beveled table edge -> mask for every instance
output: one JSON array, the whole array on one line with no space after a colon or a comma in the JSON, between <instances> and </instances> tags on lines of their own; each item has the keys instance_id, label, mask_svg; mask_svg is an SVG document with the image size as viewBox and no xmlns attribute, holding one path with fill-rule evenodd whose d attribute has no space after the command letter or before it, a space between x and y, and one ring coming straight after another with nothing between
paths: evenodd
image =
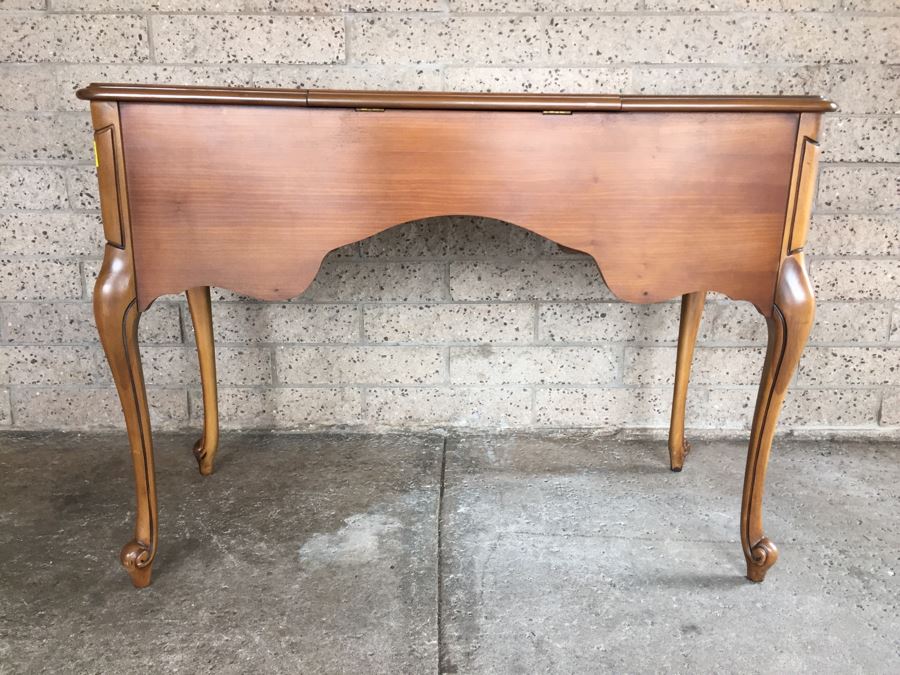
<instances>
[{"instance_id":1,"label":"beveled table edge","mask_svg":"<svg viewBox=\"0 0 900 675\"><path fill-rule=\"evenodd\" d=\"M819 96L662 96L628 95L431 92L408 92L341 90L321 90L160 85L112 83L92 83L76 92L79 99L103 101L216 104L385 109L432 109L518 111L632 111L783 112L828 112L837 110L836 104Z\"/></svg>"}]
</instances>

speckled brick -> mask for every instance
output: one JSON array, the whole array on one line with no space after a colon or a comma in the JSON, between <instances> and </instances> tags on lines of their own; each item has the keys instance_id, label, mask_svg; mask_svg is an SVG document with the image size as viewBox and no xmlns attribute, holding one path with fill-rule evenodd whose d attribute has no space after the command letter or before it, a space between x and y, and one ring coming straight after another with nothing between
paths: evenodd
<instances>
[{"instance_id":1,"label":"speckled brick","mask_svg":"<svg viewBox=\"0 0 900 675\"><path fill-rule=\"evenodd\" d=\"M44 0L0 0L0 46L38 63L0 62L0 256L11 256L0 265L0 342L34 356L37 363L5 368L3 374L43 382L0 387L0 423L24 426L123 427L119 406L97 338L89 301L102 245L85 101L75 99L75 90L92 81L310 88L676 94L821 94L839 103L840 113L824 117L822 178L808 248L819 303L809 349L849 349L854 355L829 384L791 390L780 429L868 428L899 425L897 384L839 382L846 375L861 382L891 373L891 345L900 345L898 154L900 69L896 62L900 9L893 0L706 0L687 9L671 0L164 0L52 0L57 14L20 12L44 7ZM472 215L440 217L399 226L330 254L310 290L285 304L256 303L225 289L213 289L225 423L235 427L503 425L514 426L667 427L678 325L678 302L630 306L595 294L593 261L514 225ZM705 308L688 407L688 426L745 431L751 417L766 337L765 322L751 306L711 293ZM162 429L186 425L189 394L194 426L202 419L195 348L182 294L156 303L140 322L146 369L151 395L167 404ZM609 357L662 346L639 388L612 380ZM82 356L69 381L59 374L66 356ZM462 304L429 304L449 301L449 268ZM162 64L149 63L148 37L154 39ZM344 44L344 24L359 41ZM129 39L129 21L144 39ZM550 408L531 410L531 396ZM374 419L380 409L395 423Z\"/></svg>"},{"instance_id":2,"label":"speckled brick","mask_svg":"<svg viewBox=\"0 0 900 675\"><path fill-rule=\"evenodd\" d=\"M745 387L740 389L713 389L708 392L705 400L699 402L697 407L688 405L686 415L689 419L685 421L688 428L724 430L729 429L749 430L752 420L757 394L757 387ZM696 391L698 387L690 386L689 391Z\"/></svg>"},{"instance_id":3,"label":"speckled brick","mask_svg":"<svg viewBox=\"0 0 900 675\"><path fill-rule=\"evenodd\" d=\"M219 413L222 426L226 428L300 428L323 425L360 425L362 418L362 396L360 390L353 388L330 388L308 387L304 388L270 388L264 389L242 388L223 388L219 390ZM202 398L199 391L191 391L191 408L198 422L202 409Z\"/></svg>"},{"instance_id":4,"label":"speckled brick","mask_svg":"<svg viewBox=\"0 0 900 675\"><path fill-rule=\"evenodd\" d=\"M56 83L54 68L45 64L14 64L2 63L0 67L0 78L5 84L0 90L0 110L4 111L27 112L44 112L59 110L58 103L54 96Z\"/></svg>"},{"instance_id":5,"label":"speckled brick","mask_svg":"<svg viewBox=\"0 0 900 675\"><path fill-rule=\"evenodd\" d=\"M789 390L779 418L779 429L796 428L826 428L871 427L875 425L879 399L878 392L865 389L805 389L794 387ZM708 402L701 406L702 423L691 425L699 428L725 428L749 430L754 412L757 395L756 388L739 389L713 389L709 391Z\"/></svg>"},{"instance_id":6,"label":"speckled brick","mask_svg":"<svg viewBox=\"0 0 900 675\"><path fill-rule=\"evenodd\" d=\"M883 303L863 303L817 302L816 315L810 339L812 343L869 342L883 342L887 333L891 309ZM701 344L718 344L737 345L750 344L765 345L767 340L766 320L749 303L706 303L698 339Z\"/></svg>"},{"instance_id":7,"label":"speckled brick","mask_svg":"<svg viewBox=\"0 0 900 675\"><path fill-rule=\"evenodd\" d=\"M37 10L44 9L48 0L0 0L0 11L7 10Z\"/></svg>"},{"instance_id":8,"label":"speckled brick","mask_svg":"<svg viewBox=\"0 0 900 675\"><path fill-rule=\"evenodd\" d=\"M0 389L0 426L7 426L12 422L11 409L11 402L9 390L5 389Z\"/></svg>"},{"instance_id":9,"label":"speckled brick","mask_svg":"<svg viewBox=\"0 0 900 675\"><path fill-rule=\"evenodd\" d=\"M457 301L518 301L541 300L596 300L613 299L612 294L603 282L596 263L588 255L575 259L560 261L549 259L506 263L491 261L463 261L451 263L449 273L450 296Z\"/></svg>"},{"instance_id":10,"label":"speckled brick","mask_svg":"<svg viewBox=\"0 0 900 675\"><path fill-rule=\"evenodd\" d=\"M187 346L148 346L141 350L145 380L148 385L173 386L199 386L199 366L195 349ZM217 382L222 386L238 386L271 385L273 381L273 360L271 352L268 348L249 347L220 347L216 349L216 368Z\"/></svg>"},{"instance_id":11,"label":"speckled brick","mask_svg":"<svg viewBox=\"0 0 900 675\"><path fill-rule=\"evenodd\" d=\"M359 308L350 305L260 304L226 303L213 303L213 323L216 340L224 342L353 343L359 339Z\"/></svg>"},{"instance_id":12,"label":"speckled brick","mask_svg":"<svg viewBox=\"0 0 900 675\"><path fill-rule=\"evenodd\" d=\"M724 12L733 11L762 11L766 12L799 11L825 11L837 9L841 4L841 0L702 0L688 5L680 0L644 0L644 7L651 11L670 11L677 12L684 11L689 7L691 11L720 11Z\"/></svg>"},{"instance_id":13,"label":"speckled brick","mask_svg":"<svg viewBox=\"0 0 900 675\"><path fill-rule=\"evenodd\" d=\"M101 268L102 263L102 259L89 259L82 262L82 282L86 297L92 297L93 292L97 277Z\"/></svg>"},{"instance_id":14,"label":"speckled brick","mask_svg":"<svg viewBox=\"0 0 900 675\"><path fill-rule=\"evenodd\" d=\"M813 87L807 91L821 90L821 94L837 102L842 113L892 114L897 112L900 101L897 96L900 91L900 69L897 65L887 66L877 64L873 61L855 66L830 65L817 69L811 83Z\"/></svg>"},{"instance_id":15,"label":"speckled brick","mask_svg":"<svg viewBox=\"0 0 900 675\"><path fill-rule=\"evenodd\" d=\"M594 303L559 303L541 304L538 309L538 340L544 342L582 342L595 343L627 341L652 343L677 341L680 311L677 304L636 305L614 302L598 302Z\"/></svg>"},{"instance_id":16,"label":"speckled brick","mask_svg":"<svg viewBox=\"0 0 900 675\"><path fill-rule=\"evenodd\" d=\"M439 305L399 305L366 307L364 311L364 332L366 340L375 343L387 342L408 343L468 343L475 342L498 343L520 343L532 341L534 332L534 313L531 305L519 304L443 304Z\"/></svg>"},{"instance_id":17,"label":"speckled brick","mask_svg":"<svg viewBox=\"0 0 900 675\"><path fill-rule=\"evenodd\" d=\"M149 56L148 40L145 20L142 16L128 15L27 14L23 15L0 15L0 62L135 62L146 61Z\"/></svg>"},{"instance_id":18,"label":"speckled brick","mask_svg":"<svg viewBox=\"0 0 900 675\"><path fill-rule=\"evenodd\" d=\"M708 302L704 306L698 340L702 344L707 343L730 344L765 344L767 337L767 325L765 319L751 304L744 302ZM676 340L677 338L677 323L676 325Z\"/></svg>"},{"instance_id":19,"label":"speckled brick","mask_svg":"<svg viewBox=\"0 0 900 675\"><path fill-rule=\"evenodd\" d=\"M509 18L452 16L439 18L411 16L382 16L375 18L358 18L351 25L351 57L355 63L432 63L488 65L526 64L537 61L564 63L578 60L567 43L551 35L565 26L575 33L584 19L551 19L547 17L518 16ZM605 33L597 35L593 43L601 57L594 60L605 61Z\"/></svg>"},{"instance_id":20,"label":"speckled brick","mask_svg":"<svg viewBox=\"0 0 900 675\"><path fill-rule=\"evenodd\" d=\"M900 134L900 117L850 117L834 115L824 117L823 126L822 160L827 161L854 162L900 162L900 143L896 142Z\"/></svg>"},{"instance_id":21,"label":"speckled brick","mask_svg":"<svg viewBox=\"0 0 900 675\"><path fill-rule=\"evenodd\" d=\"M858 212L897 213L900 209L900 167L892 166L858 166L826 165L820 171L818 194L816 203L818 212Z\"/></svg>"},{"instance_id":22,"label":"speckled brick","mask_svg":"<svg viewBox=\"0 0 900 675\"><path fill-rule=\"evenodd\" d=\"M878 406L878 392L873 390L855 389L808 389L796 388L788 392L779 422L782 428L825 428L866 427L875 425Z\"/></svg>"},{"instance_id":23,"label":"speckled brick","mask_svg":"<svg viewBox=\"0 0 900 675\"><path fill-rule=\"evenodd\" d=\"M0 254L7 255L50 256L102 256L103 244L102 223L98 215L60 211L46 212L20 212L0 213Z\"/></svg>"},{"instance_id":24,"label":"speckled brick","mask_svg":"<svg viewBox=\"0 0 900 675\"><path fill-rule=\"evenodd\" d=\"M360 242L360 250L363 257L397 258L446 257L451 239L448 218L429 218L395 226Z\"/></svg>"},{"instance_id":25,"label":"speckled brick","mask_svg":"<svg viewBox=\"0 0 900 675\"><path fill-rule=\"evenodd\" d=\"M444 349L432 347L359 347L353 346L321 347L280 347L275 351L277 378L279 382L285 384L329 385L369 384L412 385L439 384L444 382L447 367Z\"/></svg>"},{"instance_id":26,"label":"speckled brick","mask_svg":"<svg viewBox=\"0 0 900 675\"><path fill-rule=\"evenodd\" d=\"M99 346L83 347L55 346L0 346L0 384L31 385L49 386L54 385L87 385L110 384L112 380L102 350Z\"/></svg>"},{"instance_id":27,"label":"speckled brick","mask_svg":"<svg viewBox=\"0 0 900 675\"><path fill-rule=\"evenodd\" d=\"M391 228L361 242L361 252L364 257L399 258L424 257L478 258L502 256L515 257L528 257L538 255L542 250L544 239L540 236L512 224L487 218L471 216L447 216L416 221Z\"/></svg>"},{"instance_id":28,"label":"speckled brick","mask_svg":"<svg viewBox=\"0 0 900 675\"><path fill-rule=\"evenodd\" d=\"M65 179L62 171L56 167L0 165L0 209L62 209L67 205Z\"/></svg>"},{"instance_id":29,"label":"speckled brick","mask_svg":"<svg viewBox=\"0 0 900 675\"><path fill-rule=\"evenodd\" d=\"M842 114L861 113L892 114L898 109L897 83L900 79L900 67L866 64L856 65L783 66L715 67L652 66L636 68L633 75L633 93L658 95L677 94L750 94L819 95L833 100L839 104Z\"/></svg>"},{"instance_id":30,"label":"speckled brick","mask_svg":"<svg viewBox=\"0 0 900 675\"><path fill-rule=\"evenodd\" d=\"M891 309L889 305L882 303L858 302L851 303L819 302L816 307L815 321L809 340L811 344L834 343L884 343L889 331Z\"/></svg>"},{"instance_id":31,"label":"speckled brick","mask_svg":"<svg viewBox=\"0 0 900 675\"><path fill-rule=\"evenodd\" d=\"M885 392L881 406L880 419L880 424L884 426L900 426L900 389L894 388Z\"/></svg>"},{"instance_id":32,"label":"speckled brick","mask_svg":"<svg viewBox=\"0 0 900 675\"><path fill-rule=\"evenodd\" d=\"M344 20L340 17L306 16L172 15L150 17L156 59L163 63L333 63L344 60Z\"/></svg>"},{"instance_id":33,"label":"speckled brick","mask_svg":"<svg viewBox=\"0 0 900 675\"><path fill-rule=\"evenodd\" d=\"M900 298L900 260L815 260L811 267L811 274L816 296L819 300L894 300Z\"/></svg>"},{"instance_id":34,"label":"speckled brick","mask_svg":"<svg viewBox=\"0 0 900 675\"><path fill-rule=\"evenodd\" d=\"M472 427L519 427L528 425L531 417L531 392L526 388L440 387L402 388L372 388L367 393L366 422L376 427L383 426L417 428L430 428L435 426Z\"/></svg>"},{"instance_id":35,"label":"speckled brick","mask_svg":"<svg viewBox=\"0 0 900 675\"><path fill-rule=\"evenodd\" d=\"M900 348L858 347L810 347L805 350L801 359L798 382L802 386L829 386L890 385L900 385Z\"/></svg>"},{"instance_id":36,"label":"speckled brick","mask_svg":"<svg viewBox=\"0 0 900 675\"><path fill-rule=\"evenodd\" d=\"M537 426L562 428L581 427L605 429L629 427L667 427L670 413L671 391L654 388L641 389L627 388L539 388L535 393L535 418ZM692 402L695 392L689 392L688 410L696 408Z\"/></svg>"},{"instance_id":37,"label":"speckled brick","mask_svg":"<svg viewBox=\"0 0 900 675\"><path fill-rule=\"evenodd\" d=\"M897 0L842 0L842 6L844 9L869 12L896 12L900 11L900 2Z\"/></svg>"},{"instance_id":38,"label":"speckled brick","mask_svg":"<svg viewBox=\"0 0 900 675\"><path fill-rule=\"evenodd\" d=\"M573 12L601 12L638 10L642 8L643 0L448 0L451 12L468 13L529 13L550 12L554 13Z\"/></svg>"},{"instance_id":39,"label":"speckled brick","mask_svg":"<svg viewBox=\"0 0 900 675\"><path fill-rule=\"evenodd\" d=\"M99 389L79 387L75 388L17 388L13 404L13 414L17 427L43 429L112 429L121 430L124 426L124 418L116 390L112 387ZM148 390L151 427L155 430L175 429L185 427L188 421L187 397L183 389L154 389Z\"/></svg>"},{"instance_id":40,"label":"speckled brick","mask_svg":"<svg viewBox=\"0 0 900 675\"><path fill-rule=\"evenodd\" d=\"M432 11L443 9L445 4L440 0L154 0L149 8L156 12L176 13L181 12L196 12L247 13L253 12L292 13L328 13L345 11L358 12L383 11L387 12L420 11ZM53 9L58 10L81 11L88 9L92 11L146 11L148 7L148 0L53 0Z\"/></svg>"},{"instance_id":41,"label":"speckled brick","mask_svg":"<svg viewBox=\"0 0 900 675\"><path fill-rule=\"evenodd\" d=\"M699 347L695 351L690 383L697 385L750 385L758 383L763 366L764 354L762 349L742 347L736 348ZM640 347L636 348L628 347L625 351L624 382L628 384L650 385L669 384L673 383L676 359L676 350L672 348Z\"/></svg>"},{"instance_id":42,"label":"speckled brick","mask_svg":"<svg viewBox=\"0 0 900 675\"><path fill-rule=\"evenodd\" d=\"M71 168L66 171L66 181L69 203L73 209L84 210L100 210L98 182L95 167L86 167Z\"/></svg>"},{"instance_id":43,"label":"speckled brick","mask_svg":"<svg viewBox=\"0 0 900 675\"><path fill-rule=\"evenodd\" d=\"M432 66L419 67L401 66L384 66L366 67L315 65L275 65L256 68L253 82L254 86L267 87L324 89L375 89L409 91L442 89L442 78L440 68Z\"/></svg>"},{"instance_id":44,"label":"speckled brick","mask_svg":"<svg viewBox=\"0 0 900 675\"><path fill-rule=\"evenodd\" d=\"M814 214L811 224L806 251L815 256L900 256L900 222L896 216L888 215L880 216L861 214Z\"/></svg>"},{"instance_id":45,"label":"speckled brick","mask_svg":"<svg viewBox=\"0 0 900 675\"><path fill-rule=\"evenodd\" d=\"M618 381L620 369L620 349L608 347L557 347L539 346L517 347L494 347L487 344L475 347L450 347L449 371L451 384L478 385L577 384L610 384Z\"/></svg>"},{"instance_id":46,"label":"speckled brick","mask_svg":"<svg viewBox=\"0 0 900 675\"><path fill-rule=\"evenodd\" d=\"M900 342L900 304L896 304L893 309L893 313L891 327L890 342Z\"/></svg>"},{"instance_id":47,"label":"speckled brick","mask_svg":"<svg viewBox=\"0 0 900 675\"><path fill-rule=\"evenodd\" d=\"M84 113L64 113L52 115L42 114L0 113L0 161L26 161L39 160L62 161L92 161L92 129L90 117Z\"/></svg>"},{"instance_id":48,"label":"speckled brick","mask_svg":"<svg viewBox=\"0 0 900 675\"><path fill-rule=\"evenodd\" d=\"M81 273L77 262L50 260L26 260L0 259L0 296L5 300L52 300L81 298L82 292Z\"/></svg>"},{"instance_id":49,"label":"speckled brick","mask_svg":"<svg viewBox=\"0 0 900 675\"><path fill-rule=\"evenodd\" d=\"M303 300L325 301L410 302L432 301L444 299L444 266L438 263L426 262L399 263L350 261L330 257L321 267L311 285L303 294Z\"/></svg>"},{"instance_id":50,"label":"speckled brick","mask_svg":"<svg viewBox=\"0 0 900 675\"><path fill-rule=\"evenodd\" d=\"M602 92L615 93L628 91L631 86L631 71L626 68L540 68L536 67L514 68L490 68L484 67L460 68L447 68L445 75L446 88L451 91L526 92L543 93L595 93Z\"/></svg>"},{"instance_id":51,"label":"speckled brick","mask_svg":"<svg viewBox=\"0 0 900 675\"><path fill-rule=\"evenodd\" d=\"M91 302L56 302L44 303L22 302L18 303L4 303L0 309L3 320L1 334L3 341L17 343L94 343L99 341ZM142 315L139 330L139 338L142 344L151 343L181 343L180 319L177 305L169 303L155 303L150 309Z\"/></svg>"},{"instance_id":52,"label":"speckled brick","mask_svg":"<svg viewBox=\"0 0 900 675\"><path fill-rule=\"evenodd\" d=\"M560 65L592 63L785 63L865 62L889 63L897 51L900 20L889 16L857 16L850 22L833 15L771 13L726 15L701 13L689 15L603 15L591 17L528 16L502 17L462 17L386 16L354 20L351 31L351 56L356 63L433 63L485 65Z\"/></svg>"}]
</instances>

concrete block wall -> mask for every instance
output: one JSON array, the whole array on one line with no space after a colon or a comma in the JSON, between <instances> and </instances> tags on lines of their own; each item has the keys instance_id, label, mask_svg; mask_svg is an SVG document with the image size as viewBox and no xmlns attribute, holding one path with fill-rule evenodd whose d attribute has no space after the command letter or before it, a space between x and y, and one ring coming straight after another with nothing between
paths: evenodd
<instances>
[{"instance_id":1,"label":"concrete block wall","mask_svg":"<svg viewBox=\"0 0 900 675\"><path fill-rule=\"evenodd\" d=\"M101 236L87 107L73 92L91 80L298 87L655 93L815 93L834 98L842 107L824 123L824 156L809 249L819 304L818 321L784 413L782 428L807 433L898 434L900 425L900 4L895 0L726 0L691 3L656 0L0 0L0 425L15 428L122 428L120 410L92 323L89 298L101 255ZM293 301L270 306L219 289L214 293L223 426L296 428L342 425L364 428L503 427L663 428L668 422L678 317L678 302L647 306L623 305L608 293L592 261L506 223L459 216L406 224L331 254L309 291ZM714 296L706 306L689 403L689 427L741 432L749 423L761 364L765 325L751 307ZM202 411L189 317L182 299L170 296L155 303L140 325L155 427L198 426Z\"/></svg>"}]
</instances>

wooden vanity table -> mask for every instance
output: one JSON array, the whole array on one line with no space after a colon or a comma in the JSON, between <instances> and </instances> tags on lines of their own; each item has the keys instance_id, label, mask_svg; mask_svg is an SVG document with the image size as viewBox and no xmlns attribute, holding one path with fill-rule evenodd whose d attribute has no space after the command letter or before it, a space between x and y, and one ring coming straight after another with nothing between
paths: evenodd
<instances>
[{"instance_id":1,"label":"wooden vanity table","mask_svg":"<svg viewBox=\"0 0 900 675\"><path fill-rule=\"evenodd\" d=\"M94 295L96 321L124 411L136 479L137 507L135 537L122 549L121 560L136 587L148 586L159 541L151 430L136 330L142 313L162 294L186 292L197 338L205 415L203 434L194 449L202 474L211 474L218 441L215 362L209 287L218 286L260 299L284 300L300 294L311 282L327 252L407 221L449 214L485 216L513 223L594 258L609 289L622 300L644 304L683 296L669 445L671 469L680 471L685 456L684 415L689 373L706 291L753 303L768 325L768 345L752 427L744 483L740 530L749 579L761 582L779 554L762 529L761 506L767 462L781 405L813 321L814 303L803 254L815 184L820 116L835 105L818 97L692 97L414 93L211 88L93 83L77 95L91 101L106 248Z\"/></svg>"}]
</instances>

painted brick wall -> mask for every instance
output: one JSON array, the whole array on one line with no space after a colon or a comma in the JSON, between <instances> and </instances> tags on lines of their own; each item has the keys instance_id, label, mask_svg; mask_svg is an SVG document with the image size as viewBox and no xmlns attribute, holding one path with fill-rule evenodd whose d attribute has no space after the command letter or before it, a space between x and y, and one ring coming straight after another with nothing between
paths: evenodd
<instances>
[{"instance_id":1,"label":"painted brick wall","mask_svg":"<svg viewBox=\"0 0 900 675\"><path fill-rule=\"evenodd\" d=\"M810 245L812 273L819 301L818 321L783 416L783 429L897 433L900 426L900 3L894 0L724 0L691 5L667 0L51 0L0 0L0 425L17 428L121 427L120 412L92 322L89 297L102 252L87 106L72 94L90 80L302 87L654 93L817 93L833 98L842 106L824 125L825 150ZM365 427L663 427L667 425L679 305L632 306L618 303L603 286L593 263L511 225L470 217L453 217L402 226L331 254L310 290L292 302L272 307L220 290L214 302L224 427L351 425ZM763 356L764 324L750 307L714 298L707 303L690 398L689 426L706 429L746 429ZM156 428L196 426L202 413L188 313L179 298L164 298L147 313L140 328Z\"/></svg>"}]
</instances>

